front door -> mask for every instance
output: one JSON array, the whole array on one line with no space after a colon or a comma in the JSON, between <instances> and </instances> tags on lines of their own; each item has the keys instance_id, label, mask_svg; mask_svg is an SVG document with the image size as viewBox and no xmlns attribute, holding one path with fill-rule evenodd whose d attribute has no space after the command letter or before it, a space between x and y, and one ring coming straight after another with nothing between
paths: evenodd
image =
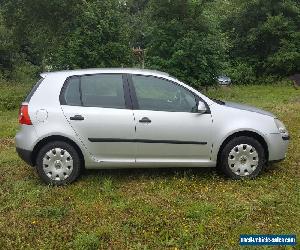
<instances>
[{"instance_id":1,"label":"front door","mask_svg":"<svg viewBox=\"0 0 300 250\"><path fill-rule=\"evenodd\" d=\"M97 162L135 162L134 142L132 140L135 136L133 111L129 108L125 98L123 85L125 84L123 80L122 74L98 74L94 75L80 76L70 78L64 92L62 109L68 121L88 150L93 156Z\"/></svg>"},{"instance_id":2,"label":"front door","mask_svg":"<svg viewBox=\"0 0 300 250\"><path fill-rule=\"evenodd\" d=\"M197 113L197 106L199 99L196 95L189 90L175 83L165 79L152 76L131 75L131 92L136 103L134 112L136 131L136 161L143 163L170 163L175 165L179 163L195 163L195 165L205 165L209 162L211 147L211 132L212 120L210 112L203 114Z\"/></svg>"}]
</instances>

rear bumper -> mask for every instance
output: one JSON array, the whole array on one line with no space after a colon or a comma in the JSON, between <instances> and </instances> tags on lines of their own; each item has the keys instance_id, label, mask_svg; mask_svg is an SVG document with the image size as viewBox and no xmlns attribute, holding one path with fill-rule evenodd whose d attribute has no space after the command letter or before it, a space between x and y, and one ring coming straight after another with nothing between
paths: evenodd
<instances>
[{"instance_id":1,"label":"rear bumper","mask_svg":"<svg viewBox=\"0 0 300 250\"><path fill-rule=\"evenodd\" d=\"M31 160L32 153L33 152L28 150L22 149L17 147L16 150L16 151L21 159L27 163L28 164L32 166L33 166L32 159Z\"/></svg>"}]
</instances>

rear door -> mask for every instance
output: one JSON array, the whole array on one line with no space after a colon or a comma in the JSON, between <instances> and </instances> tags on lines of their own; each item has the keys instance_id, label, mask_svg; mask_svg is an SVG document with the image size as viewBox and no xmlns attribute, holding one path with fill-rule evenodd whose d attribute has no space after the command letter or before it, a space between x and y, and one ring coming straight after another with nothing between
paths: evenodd
<instances>
[{"instance_id":1,"label":"rear door","mask_svg":"<svg viewBox=\"0 0 300 250\"><path fill-rule=\"evenodd\" d=\"M129 98L125 91L127 82L122 74L96 74L94 75L74 76L67 80L60 97L63 111L68 121L88 150L94 157L97 162L134 162L135 160L133 139L135 135L133 111L130 106Z\"/></svg>"}]
</instances>

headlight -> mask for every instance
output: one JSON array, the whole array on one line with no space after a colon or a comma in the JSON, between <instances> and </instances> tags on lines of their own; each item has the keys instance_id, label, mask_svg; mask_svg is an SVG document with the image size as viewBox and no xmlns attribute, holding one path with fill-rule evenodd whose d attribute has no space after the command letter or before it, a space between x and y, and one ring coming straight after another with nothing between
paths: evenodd
<instances>
[{"instance_id":1,"label":"headlight","mask_svg":"<svg viewBox=\"0 0 300 250\"><path fill-rule=\"evenodd\" d=\"M283 137L288 137L289 135L287 130L284 124L278 119L274 119L276 125L279 131Z\"/></svg>"}]
</instances>

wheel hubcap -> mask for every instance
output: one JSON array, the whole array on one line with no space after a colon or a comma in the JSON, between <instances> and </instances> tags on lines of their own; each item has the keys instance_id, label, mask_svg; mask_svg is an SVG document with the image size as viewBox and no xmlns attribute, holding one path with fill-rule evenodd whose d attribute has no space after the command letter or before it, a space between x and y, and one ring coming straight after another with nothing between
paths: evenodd
<instances>
[{"instance_id":1,"label":"wheel hubcap","mask_svg":"<svg viewBox=\"0 0 300 250\"><path fill-rule=\"evenodd\" d=\"M246 144L242 144L235 146L230 152L228 158L228 164L232 172L239 176L246 176L251 174L257 168L259 160L257 151L256 150L253 146Z\"/></svg>"},{"instance_id":2,"label":"wheel hubcap","mask_svg":"<svg viewBox=\"0 0 300 250\"><path fill-rule=\"evenodd\" d=\"M44 155L43 160L43 169L45 173L51 180L60 181L67 179L69 177L73 170L73 160L71 156L68 151L65 150L60 148L55 148L50 150Z\"/></svg>"}]
</instances>

